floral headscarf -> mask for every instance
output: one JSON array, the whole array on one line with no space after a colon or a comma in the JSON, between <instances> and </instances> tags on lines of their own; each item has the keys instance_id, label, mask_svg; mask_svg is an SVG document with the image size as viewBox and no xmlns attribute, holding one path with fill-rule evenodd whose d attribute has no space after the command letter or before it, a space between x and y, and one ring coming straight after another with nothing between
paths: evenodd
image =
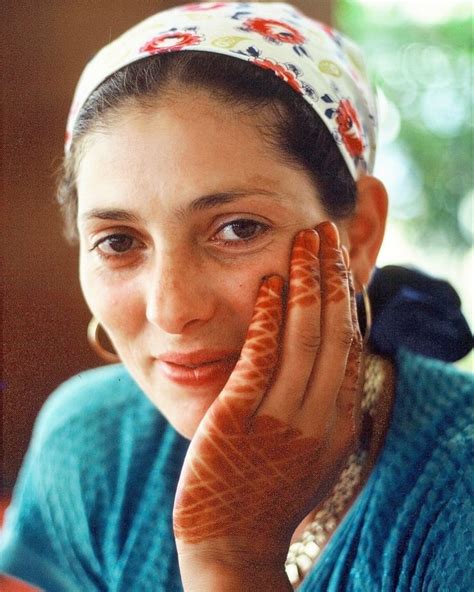
<instances>
[{"instance_id":1,"label":"floral headscarf","mask_svg":"<svg viewBox=\"0 0 474 592\"><path fill-rule=\"evenodd\" d=\"M160 12L139 23L101 50L87 65L78 84L68 120L65 147L67 153L73 140L74 126L81 109L91 94L107 77L128 64L158 53L192 50L221 54L248 61L258 67L270 70L287 83L309 103L330 131L352 175L356 179L364 172L372 172L375 154L377 120L375 102L359 50L352 42L331 27L306 16L287 3L229 2L207 2L183 5Z\"/></svg>"}]
</instances>

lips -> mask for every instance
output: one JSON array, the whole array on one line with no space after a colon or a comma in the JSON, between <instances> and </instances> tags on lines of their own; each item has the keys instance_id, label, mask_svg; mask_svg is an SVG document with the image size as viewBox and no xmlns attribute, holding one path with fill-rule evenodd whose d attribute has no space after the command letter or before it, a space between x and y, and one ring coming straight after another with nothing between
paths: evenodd
<instances>
[{"instance_id":1,"label":"lips","mask_svg":"<svg viewBox=\"0 0 474 592\"><path fill-rule=\"evenodd\" d=\"M174 383L187 386L204 386L219 382L225 383L233 369L239 357L239 353L234 351L222 350L199 350L188 353L183 353L171 352L158 356L156 359L158 369L163 376Z\"/></svg>"}]
</instances>

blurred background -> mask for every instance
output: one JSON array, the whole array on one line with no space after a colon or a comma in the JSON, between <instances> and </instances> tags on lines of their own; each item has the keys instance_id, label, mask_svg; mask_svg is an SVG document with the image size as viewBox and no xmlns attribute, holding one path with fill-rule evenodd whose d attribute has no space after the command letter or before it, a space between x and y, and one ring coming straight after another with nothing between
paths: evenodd
<instances>
[{"instance_id":1,"label":"blurred background","mask_svg":"<svg viewBox=\"0 0 474 592\"><path fill-rule=\"evenodd\" d=\"M473 296L474 282L472 278L474 266L473 234L474 228L473 151L473 5L469 0L338 0L333 5L333 22L362 46L377 90L380 122L379 145L375 172L386 184L390 198L390 218L388 230L379 259L381 265L398 262L415 265L435 275L449 280L461 296L464 312L471 325L474 319ZM459 364L466 369L473 370L473 354Z\"/></svg>"},{"instance_id":2,"label":"blurred background","mask_svg":"<svg viewBox=\"0 0 474 592\"><path fill-rule=\"evenodd\" d=\"M30 438L34 420L45 399L57 385L75 373L102 363L89 349L85 337L89 314L82 300L77 275L77 252L63 241L61 221L54 200L55 172L61 160L65 121L75 85L86 61L102 46L135 23L162 8L184 2L108 0L93 1L49 0L39 3L8 0L3 3L2 34L4 62L2 86L3 123L2 146L2 312L3 344L0 412L2 421L1 456L1 489L8 499ZM411 263L452 282L461 295L465 314L473 322L472 268L473 264L472 79L472 9L469 0L300 0L293 3L315 18L336 25L363 46L379 94L381 129L376 174L385 181L392 199L388 235L379 263ZM460 362L467 369L472 369L472 356Z\"/></svg>"}]
</instances>

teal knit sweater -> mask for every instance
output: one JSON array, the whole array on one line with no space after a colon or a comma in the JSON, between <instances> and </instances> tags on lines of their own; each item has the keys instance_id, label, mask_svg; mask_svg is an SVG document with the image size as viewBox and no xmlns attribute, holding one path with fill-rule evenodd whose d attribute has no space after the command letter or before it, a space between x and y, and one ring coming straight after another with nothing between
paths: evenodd
<instances>
[{"instance_id":1,"label":"teal knit sweater","mask_svg":"<svg viewBox=\"0 0 474 592\"><path fill-rule=\"evenodd\" d=\"M48 400L38 418L0 540L0 570L33 583L49 591L173 592L182 590L171 526L173 498L187 444L167 423L120 364L85 372L64 383ZM474 378L442 363L403 352L397 358L398 373L395 406L385 446L368 483L323 552L321 558L301 587L301 592L360 592L419 591L468 592L474 589L473 476L472 465Z\"/></svg>"}]
</instances>

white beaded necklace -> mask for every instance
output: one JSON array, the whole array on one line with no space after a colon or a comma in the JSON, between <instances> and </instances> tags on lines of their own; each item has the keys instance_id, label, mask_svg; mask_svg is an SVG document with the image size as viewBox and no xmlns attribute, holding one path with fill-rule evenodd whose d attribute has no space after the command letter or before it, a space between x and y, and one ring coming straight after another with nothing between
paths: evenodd
<instances>
[{"instance_id":1,"label":"white beaded necklace","mask_svg":"<svg viewBox=\"0 0 474 592\"><path fill-rule=\"evenodd\" d=\"M311 523L307 526L299 540L290 546L285 564L287 575L292 585L295 590L310 570L327 542L339 523L357 487L360 483L363 469L368 456L368 451L365 447L350 455L340 476L330 495L326 500L320 510L315 514ZM384 387L386 375L383 359L374 355L366 355L365 364L363 394L361 405L363 417L373 417L375 408Z\"/></svg>"}]
</instances>

